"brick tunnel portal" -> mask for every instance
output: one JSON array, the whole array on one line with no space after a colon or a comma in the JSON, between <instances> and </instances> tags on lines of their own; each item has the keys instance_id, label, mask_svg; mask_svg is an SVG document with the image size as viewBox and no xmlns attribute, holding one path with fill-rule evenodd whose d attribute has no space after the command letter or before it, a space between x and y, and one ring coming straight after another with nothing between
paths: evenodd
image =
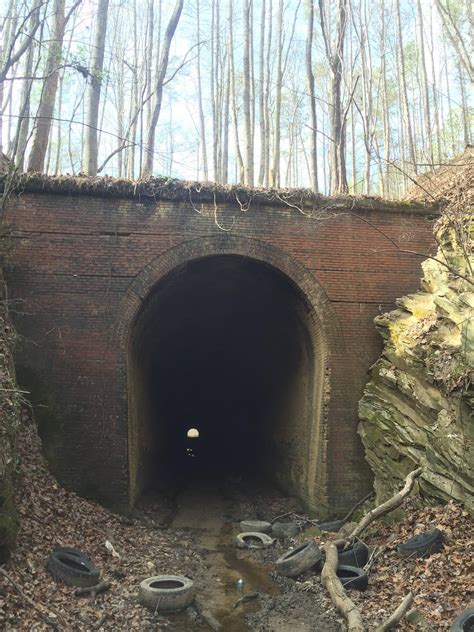
<instances>
[{"instance_id":1,"label":"brick tunnel portal","mask_svg":"<svg viewBox=\"0 0 474 632\"><path fill-rule=\"evenodd\" d=\"M315 331L313 310L298 287L285 275L265 262L238 255L227 254L200 258L176 267L155 285L145 299L132 327L128 363L129 405L129 456L130 490L132 502L145 490L184 482L235 475L269 480L289 492L307 497L315 451L311 449L311 436L320 408L318 398L322 354L321 343ZM190 439L187 435L189 428L198 429L199 438Z\"/></svg>"}]
</instances>

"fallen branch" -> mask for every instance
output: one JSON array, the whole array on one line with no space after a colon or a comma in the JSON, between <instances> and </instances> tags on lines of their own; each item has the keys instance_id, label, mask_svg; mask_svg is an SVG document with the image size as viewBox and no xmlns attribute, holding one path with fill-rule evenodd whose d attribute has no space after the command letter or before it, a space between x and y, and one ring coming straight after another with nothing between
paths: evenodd
<instances>
[{"instance_id":1,"label":"fallen branch","mask_svg":"<svg viewBox=\"0 0 474 632\"><path fill-rule=\"evenodd\" d=\"M214 632L219 632L222 630L222 626L207 609L205 609L202 603L197 599L195 599L194 602L195 609L198 613L204 620Z\"/></svg>"},{"instance_id":2,"label":"fallen branch","mask_svg":"<svg viewBox=\"0 0 474 632\"><path fill-rule=\"evenodd\" d=\"M59 620L52 619L50 615L45 613L43 609L45 606L38 604L25 594L18 584L10 577L4 569L0 567L0 572L7 580L11 584L15 590L24 601L39 613L42 619L51 627L55 630L59 630L60 629L59 625L60 617L50 609L52 614Z\"/></svg>"},{"instance_id":3,"label":"fallen branch","mask_svg":"<svg viewBox=\"0 0 474 632\"><path fill-rule=\"evenodd\" d=\"M100 593L104 592L110 589L111 583L106 581L100 583L93 586L87 587L77 588L74 593L75 596L96 595Z\"/></svg>"},{"instance_id":4,"label":"fallen branch","mask_svg":"<svg viewBox=\"0 0 474 632\"><path fill-rule=\"evenodd\" d=\"M245 595L240 598L233 604L232 609L236 609L239 606L243 604L258 598L260 597L260 593L258 592L252 592Z\"/></svg>"},{"instance_id":5,"label":"fallen branch","mask_svg":"<svg viewBox=\"0 0 474 632\"><path fill-rule=\"evenodd\" d=\"M312 525L317 526L319 524L317 520L313 520L295 513L296 512L289 512L282 514L274 518L271 522L272 525L279 520L286 517L291 516L296 520L297 520L312 524Z\"/></svg>"},{"instance_id":6,"label":"fallen branch","mask_svg":"<svg viewBox=\"0 0 474 632\"><path fill-rule=\"evenodd\" d=\"M349 535L347 541L343 540L339 540L335 542L336 546L344 544L346 546L352 542L375 520L397 508L409 494L412 490L416 479L420 476L422 469L418 468L407 475L404 486L401 490L384 503L376 507L367 513Z\"/></svg>"},{"instance_id":7,"label":"fallen branch","mask_svg":"<svg viewBox=\"0 0 474 632\"><path fill-rule=\"evenodd\" d=\"M326 558L321 577L322 584L327 589L334 604L346 619L348 626L348 632L364 632L364 628L360 611L348 596L336 574L338 563L338 550L334 543L329 541L325 544L324 549L326 554Z\"/></svg>"},{"instance_id":8,"label":"fallen branch","mask_svg":"<svg viewBox=\"0 0 474 632\"><path fill-rule=\"evenodd\" d=\"M365 502L373 496L375 492L371 491L364 497L355 504L346 515L342 519L343 522L346 523L355 511L358 508Z\"/></svg>"},{"instance_id":9,"label":"fallen branch","mask_svg":"<svg viewBox=\"0 0 474 632\"><path fill-rule=\"evenodd\" d=\"M366 514L346 539L340 539L336 541L328 541L325 545L326 558L321 577L322 584L328 591L334 604L347 620L348 626L348 632L364 632L361 615L354 603L349 599L343 586L336 574L338 563L338 547L350 545L373 521L398 507L413 488L415 480L420 476L422 469L418 468L407 475L403 488L391 498ZM384 625L390 623L397 613L402 618L410 606L404 603L409 601L408 595L401 605ZM391 628L379 628L382 630Z\"/></svg>"},{"instance_id":10,"label":"fallen branch","mask_svg":"<svg viewBox=\"0 0 474 632\"><path fill-rule=\"evenodd\" d=\"M405 615L411 606L414 599L413 595L410 591L405 597L402 602L389 618L383 624L376 628L375 632L385 632L395 627L401 620Z\"/></svg>"}]
</instances>

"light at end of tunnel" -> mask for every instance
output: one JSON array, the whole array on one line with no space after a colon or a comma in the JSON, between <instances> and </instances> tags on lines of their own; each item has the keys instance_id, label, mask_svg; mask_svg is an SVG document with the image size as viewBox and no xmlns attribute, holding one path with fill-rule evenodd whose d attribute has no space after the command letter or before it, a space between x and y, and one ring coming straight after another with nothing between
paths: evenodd
<instances>
[{"instance_id":1,"label":"light at end of tunnel","mask_svg":"<svg viewBox=\"0 0 474 632\"><path fill-rule=\"evenodd\" d=\"M198 438L199 436L199 431L195 428L190 428L187 432L187 437L190 438Z\"/></svg>"}]
</instances>

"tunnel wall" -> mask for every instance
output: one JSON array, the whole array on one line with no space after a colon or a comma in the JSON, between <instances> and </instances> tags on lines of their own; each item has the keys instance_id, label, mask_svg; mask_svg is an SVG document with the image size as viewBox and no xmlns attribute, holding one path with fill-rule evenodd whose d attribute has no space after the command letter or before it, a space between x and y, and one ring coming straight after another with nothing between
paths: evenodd
<instances>
[{"instance_id":1,"label":"tunnel wall","mask_svg":"<svg viewBox=\"0 0 474 632\"><path fill-rule=\"evenodd\" d=\"M311 300L326 342L324 374L320 376L320 409L307 450L313 484L308 490L305 502L324 513L339 514L363 496L372 481L357 434L357 407L368 369L380 353L380 341L372 323L375 315L392 308L396 298L418 289L421 258L399 250L390 240L404 249L424 253L431 251L433 211L391 206L390 210L377 209L347 212L337 210L324 221L304 216L296 208L257 204L242 212L239 203L201 204L198 209L190 200L116 199L103 194L91 195L29 192L11 196L4 210L2 248L14 319L21 336L17 351L18 380L29 390L52 470L65 485L115 507L124 508L129 501L127 373L127 343L138 309L162 271L175 266L212 247L214 252L239 250L248 257L259 255L294 280Z\"/></svg>"}]
</instances>

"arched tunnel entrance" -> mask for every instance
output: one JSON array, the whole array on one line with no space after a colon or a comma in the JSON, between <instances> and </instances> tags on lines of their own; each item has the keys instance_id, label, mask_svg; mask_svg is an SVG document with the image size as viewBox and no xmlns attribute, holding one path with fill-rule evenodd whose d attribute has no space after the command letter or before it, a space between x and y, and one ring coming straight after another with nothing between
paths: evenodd
<instances>
[{"instance_id":1,"label":"arched tunnel entrance","mask_svg":"<svg viewBox=\"0 0 474 632\"><path fill-rule=\"evenodd\" d=\"M130 338L128 372L129 406L129 457L131 502L145 490L193 480L237 476L270 480L289 492L307 499L313 485L310 479L315 476L318 446L314 445L319 422L324 349L319 325L313 309L294 282L277 269L262 261L234 254L201 257L176 267L151 288L136 317Z\"/></svg>"}]
</instances>

